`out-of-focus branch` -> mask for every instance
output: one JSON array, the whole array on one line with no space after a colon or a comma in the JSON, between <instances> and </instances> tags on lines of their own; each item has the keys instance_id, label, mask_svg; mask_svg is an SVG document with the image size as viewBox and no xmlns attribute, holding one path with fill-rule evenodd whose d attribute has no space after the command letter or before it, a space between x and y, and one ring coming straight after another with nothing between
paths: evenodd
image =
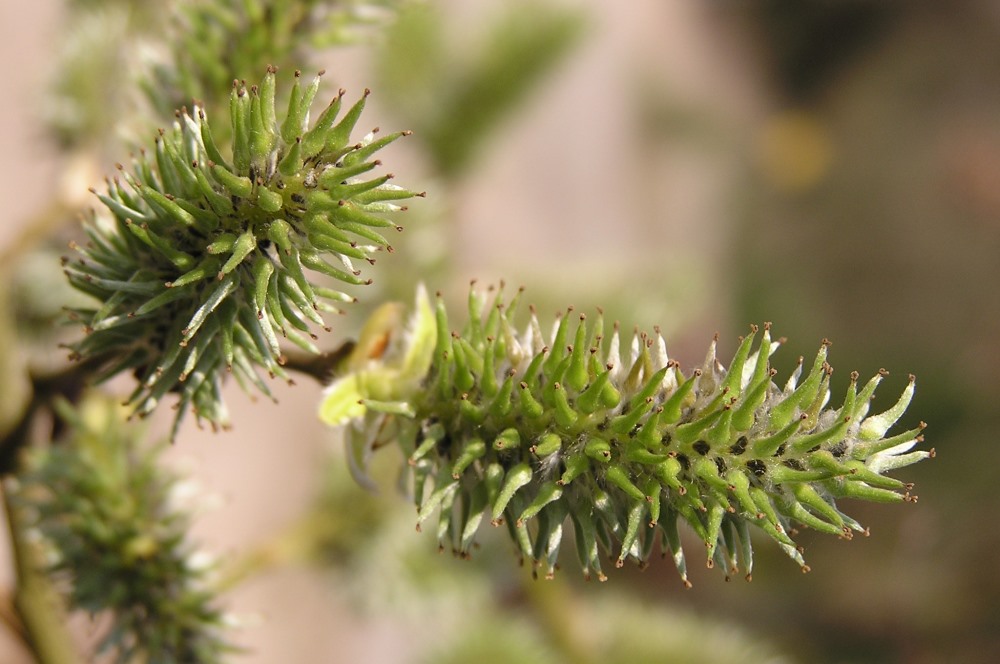
<instances>
[{"instance_id":1,"label":"out-of-focus branch","mask_svg":"<svg viewBox=\"0 0 1000 664\"><path fill-rule=\"evenodd\" d=\"M47 407L57 397L64 398L71 402L76 402L83 390L105 358L97 356L71 364L62 370L52 374L31 375L32 396L20 419L7 435L0 440L0 477L16 473L19 451L30 443L30 435L32 424L40 409Z\"/></svg>"},{"instance_id":2,"label":"out-of-focus branch","mask_svg":"<svg viewBox=\"0 0 1000 664\"><path fill-rule=\"evenodd\" d=\"M37 549L26 537L26 525L17 505L11 503L6 480L0 483L16 573L16 587L14 599L14 607L23 626L22 637L39 664L75 664L81 661L74 649L62 612L60 597L43 571Z\"/></svg>"}]
</instances>

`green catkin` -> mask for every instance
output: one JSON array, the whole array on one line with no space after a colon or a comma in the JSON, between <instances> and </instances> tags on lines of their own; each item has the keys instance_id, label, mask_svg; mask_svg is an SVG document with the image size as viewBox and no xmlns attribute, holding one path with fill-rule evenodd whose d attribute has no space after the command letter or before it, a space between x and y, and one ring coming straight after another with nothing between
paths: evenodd
<instances>
[{"instance_id":1,"label":"green catkin","mask_svg":"<svg viewBox=\"0 0 1000 664\"><path fill-rule=\"evenodd\" d=\"M100 612L108 627L92 649L109 661L124 661L136 656L145 661L180 661L204 664L222 662L233 647L227 643L226 619L207 589L211 581L207 569L194 563L195 548L186 535L191 516L177 509L172 495L179 479L166 472L162 445L144 445L143 431L123 422L117 402L93 395L74 406L60 399L54 404L65 429L62 444L26 454L16 501L32 508L35 532L46 537L46 546L60 562L48 570L73 589L66 599L72 608ZM213 391L203 381L199 393ZM187 381L198 382L195 370Z\"/></svg>"},{"instance_id":2,"label":"green catkin","mask_svg":"<svg viewBox=\"0 0 1000 664\"><path fill-rule=\"evenodd\" d=\"M783 389L774 384L769 358L778 345L771 340L769 323L741 340L730 368L717 363L714 342L704 366L684 374L667 355L662 337L639 335L625 358L617 329L604 341L602 318L560 316L551 338L546 337L533 314L523 334L516 331L516 313L497 291L492 306L476 291L469 298L470 322L458 333L451 332L442 300L435 307L418 296L419 315L409 329L423 327L430 350L422 381L394 388L393 397L412 406L412 418L423 426L400 426L400 431L440 430L433 443L399 440L412 463L430 464L438 479L419 510L421 522L447 491L463 522L440 535L465 556L475 542L475 526L488 515L495 526L504 521L520 554L552 574L566 517L573 523L578 557L585 575L604 579L600 566L601 551L621 564L630 558L644 564L657 541L672 558L685 585L690 585L677 524L683 520L705 544L707 565L750 578L752 567L751 531L761 531L805 570L809 569L790 534L800 526L848 537L862 526L842 512L836 501L843 497L880 502L912 501L911 486L881 473L933 456L933 451L910 451L922 439L923 426L885 438L913 396L912 380L897 403L883 413L866 418L864 412L883 373L858 390L855 376L839 408L828 408L830 371L825 339L804 380L795 375ZM321 416L332 425L352 422L348 434L363 446L368 415L341 415L325 406ZM330 387L331 401L348 383L336 382ZM381 371L396 370L390 357Z\"/></svg>"},{"instance_id":3,"label":"green catkin","mask_svg":"<svg viewBox=\"0 0 1000 664\"><path fill-rule=\"evenodd\" d=\"M338 120L342 91L312 127L308 123L309 109L320 85L318 76L303 90L297 77L284 117L275 110L276 70L269 66L259 87L235 81L230 95L231 155L224 155L202 108L178 111L174 125L158 133L153 151L140 153L132 167L119 166L119 173L98 196L111 223L88 223L89 244L73 246L83 262L67 261L67 274L72 285L100 300L94 307L76 313L89 334L70 346L75 358L104 360L101 378L125 365L133 367L141 387L128 403L145 414L170 391L179 394L178 421L187 405L197 405L196 416L217 427L226 409L210 403L229 366L238 366L237 378L247 385L259 385L253 365L279 376L280 337L310 352L320 352L305 336L312 337L311 326L329 330L319 312L340 310L334 304L354 300L338 291L314 285L318 273L353 286L368 284L350 260L374 261L372 254L390 246L381 232L399 227L383 215L397 209L379 201L414 196L410 191L388 183L390 175L364 175L382 163L371 157L391 140L351 142L349 134L360 118L364 97ZM254 311L242 319L243 335L230 330L199 344L208 320L246 308ZM171 353L187 369L183 385L175 372L157 371ZM192 387L199 366L204 368L203 387ZM253 347L238 349L247 340Z\"/></svg>"}]
</instances>

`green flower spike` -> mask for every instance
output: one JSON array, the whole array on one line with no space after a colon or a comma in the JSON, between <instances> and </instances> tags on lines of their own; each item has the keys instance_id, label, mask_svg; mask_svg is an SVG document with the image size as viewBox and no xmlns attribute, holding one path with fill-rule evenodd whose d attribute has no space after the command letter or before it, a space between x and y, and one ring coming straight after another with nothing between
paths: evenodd
<instances>
[{"instance_id":1,"label":"green flower spike","mask_svg":"<svg viewBox=\"0 0 1000 664\"><path fill-rule=\"evenodd\" d=\"M160 455L163 445L146 449L137 444L138 430L124 426L120 406L104 398L86 400L79 409L60 401L56 409L69 426L68 438L49 450L37 450L17 496L37 514L37 526L54 552L53 572L68 582L70 607L110 619L97 651L114 650L117 656L106 661L207 664L222 661L231 648L224 640L224 615L216 608L205 577L208 570L186 540L189 517L170 504L178 486L174 478L164 473Z\"/></svg>"},{"instance_id":2,"label":"green flower spike","mask_svg":"<svg viewBox=\"0 0 1000 664\"><path fill-rule=\"evenodd\" d=\"M514 325L517 299L505 306L502 286L490 307L475 290L470 294L470 319L461 333L451 332L442 300L434 308L420 289L411 332L379 358L362 361L329 388L319 416L331 425L347 424L353 463L362 471L367 456L389 436L395 436L406 456L420 526L438 512L438 542L467 557L483 520L507 527L522 556L553 575L564 530L571 525L584 575L604 580L600 552L608 552L619 567L629 558L645 564L657 543L674 561L685 585L689 584L677 525L685 522L705 544L708 567L720 566L728 576L752 571L751 529L760 529L807 572L801 549L791 538L798 525L847 538L866 529L839 509L836 499L851 498L879 502L915 501L911 485L882 474L935 455L933 451L912 451L925 425L889 437L885 434L902 415L915 390L912 378L893 408L873 416L866 413L883 371L860 387L855 373L840 408L828 408L830 372L825 339L812 365L798 367L783 388L775 385L769 359L780 343L771 339L769 324L742 339L728 370L717 361L715 340L702 367L685 374L669 356L658 330L651 336L637 331L626 348L616 324L607 337L601 313L592 320L568 310L545 336L533 311L526 329L518 332Z\"/></svg>"},{"instance_id":3,"label":"green flower spike","mask_svg":"<svg viewBox=\"0 0 1000 664\"><path fill-rule=\"evenodd\" d=\"M85 326L86 336L71 347L76 357L105 357L104 378L131 369L140 382L128 401L141 417L151 412L169 391L180 393L178 424L188 406L214 426L228 421L220 395L221 376L230 371L246 389L251 385L270 395L257 369L286 379L279 336L311 353L318 353L313 328L326 327L321 312L340 313L339 305L355 298L325 284L328 278L354 286L366 284L354 261L374 262L373 252L393 249L383 235L385 229L402 230L385 214L404 210L392 201L420 195L389 183L391 174L365 180L367 173L381 164L371 156L408 131L377 138L375 132L354 143L349 139L363 109L368 92L338 119L345 92L341 91L310 127L309 111L321 77L302 87L297 73L285 118L275 117L275 68L269 68L259 87L234 82L230 107L233 142L231 158L222 156L202 109L181 110L171 130L161 131L152 154L142 152L131 172L123 168L99 197L112 218L95 218L86 227L89 243L75 247L81 258L63 261L72 285L100 300L96 308L71 312Z\"/></svg>"}]
</instances>

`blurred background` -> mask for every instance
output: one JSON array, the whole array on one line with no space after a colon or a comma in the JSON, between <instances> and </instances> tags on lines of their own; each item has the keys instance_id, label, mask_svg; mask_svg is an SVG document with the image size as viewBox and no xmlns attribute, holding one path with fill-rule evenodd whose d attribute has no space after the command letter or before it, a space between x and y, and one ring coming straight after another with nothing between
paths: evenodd
<instances>
[{"instance_id":1,"label":"blurred background","mask_svg":"<svg viewBox=\"0 0 1000 664\"><path fill-rule=\"evenodd\" d=\"M218 436L186 426L167 459L196 486L194 541L246 578L222 599L238 623L239 662L564 662L573 661L992 662L1000 660L999 496L996 492L1000 303L1000 5L989 0L886 2L842 0L460 2L437 0L378 9L355 39L319 42L304 65L327 69L325 94L371 87L368 123L416 130L384 157L400 182L429 195L411 206L396 253L379 260L364 302L409 298L418 279L462 302L470 279L523 285L541 311L602 308L626 326L659 324L684 368L699 362L714 331L721 332L720 357L729 357L750 322L770 321L788 341L775 357L780 379L830 337L835 404L855 369L867 378L882 366L891 372L879 392L883 406L893 402L913 372L918 391L901 428L923 421L938 458L897 474L917 484L918 505L847 507L873 534L850 542L803 532L810 575L762 541L751 584L693 565L694 589L684 590L670 561L612 572L608 584L585 584L570 558L554 582L535 582L517 564L506 538L484 533L482 553L470 563L437 554L432 535L414 535L412 506L393 489L394 458L375 470L385 489L373 496L351 483L337 439L315 420L319 385L280 389L278 406L229 391L236 428ZM136 100L128 85L135 68L157 60L157 35L177 3L42 0L0 4L0 59L4 64L4 103L0 105L0 248L4 259L1 375L29 364L64 361L49 337L58 307L58 256L73 233L74 211L90 203L85 191L171 117ZM336 328L330 347L357 329L367 310L361 303ZM14 634L2 633L0 661L28 661ZM100 625L77 615L81 644L92 640ZM2 582L8 594L12 577L5 562ZM264 65L237 76L259 77Z\"/></svg>"}]
</instances>

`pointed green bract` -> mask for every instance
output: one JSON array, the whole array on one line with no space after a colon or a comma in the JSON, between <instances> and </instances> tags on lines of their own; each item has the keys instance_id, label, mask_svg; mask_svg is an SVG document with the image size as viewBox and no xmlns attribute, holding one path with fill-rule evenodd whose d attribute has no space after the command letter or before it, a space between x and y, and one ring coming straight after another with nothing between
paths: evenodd
<instances>
[{"instance_id":1,"label":"pointed green bract","mask_svg":"<svg viewBox=\"0 0 1000 664\"><path fill-rule=\"evenodd\" d=\"M842 512L835 499L852 498L880 502L914 501L910 485L881 474L933 456L933 451L913 451L923 426L889 438L883 437L901 416L914 391L912 378L895 406L866 418L867 405L882 374L858 394L856 373L839 408L829 408L828 342L824 341L806 377L778 388L768 359L777 347L766 324L761 335L756 325L742 341L728 370L717 361L714 341L703 366L685 373L668 357L662 337L636 333L626 353L617 328L605 341L601 320L563 315L549 339L533 316L523 333L516 333L516 309L505 305L501 288L489 306L478 291L469 297L469 321L460 332L451 330L442 300L433 308L421 288L408 345L384 363L372 362L333 384L321 409L323 419L333 425L347 424L352 445L371 450L368 432L386 430L372 419L394 418L399 442L420 479L417 501L421 523L441 507L440 541L467 556L484 515L495 525L506 522L519 551L551 574L567 516L577 529L576 546L586 574L601 577L598 548L621 564L629 558L644 564L658 541L673 558L684 583L689 584L676 524L682 520L705 542L707 566L749 576L752 568L751 532L756 526L805 570L809 569L789 533L802 526L848 538L863 527ZM407 365L406 380L395 383L391 399L407 408L358 410L369 398L363 377L387 370L401 377Z\"/></svg>"},{"instance_id":2,"label":"pointed green bract","mask_svg":"<svg viewBox=\"0 0 1000 664\"><path fill-rule=\"evenodd\" d=\"M384 215L403 208L389 207L382 200L409 197L416 194L388 183L388 176L364 176L381 163L370 158L384 143L367 138L350 145L349 134L358 121L368 92L338 121L339 102L332 104L311 129L307 122L309 107L320 85L318 76L303 94L296 85L283 118L275 110L276 69L269 67L259 87L235 81L230 99L231 159L224 159L203 109L181 110L170 130L161 131L152 154L141 153L130 170L124 167L99 198L109 214L88 223L89 244L75 247L81 257L64 262L70 283L101 300L93 310L78 312L88 334L71 346L75 356L105 358L105 377L120 369L125 357L141 385L129 401L139 415L149 414L170 391L180 395L179 420L190 409L214 426L228 424L224 405L217 398L223 378L231 371L243 385L266 386L258 371L283 378L281 343L283 337L313 353L318 349L301 334L311 335L310 325L328 329L319 312L339 310L335 305L355 298L314 282L315 272L354 286L368 284L352 261L373 262L373 254L389 246L381 230L399 227ZM415 371L426 372L425 362L413 357Z\"/></svg>"}]
</instances>

